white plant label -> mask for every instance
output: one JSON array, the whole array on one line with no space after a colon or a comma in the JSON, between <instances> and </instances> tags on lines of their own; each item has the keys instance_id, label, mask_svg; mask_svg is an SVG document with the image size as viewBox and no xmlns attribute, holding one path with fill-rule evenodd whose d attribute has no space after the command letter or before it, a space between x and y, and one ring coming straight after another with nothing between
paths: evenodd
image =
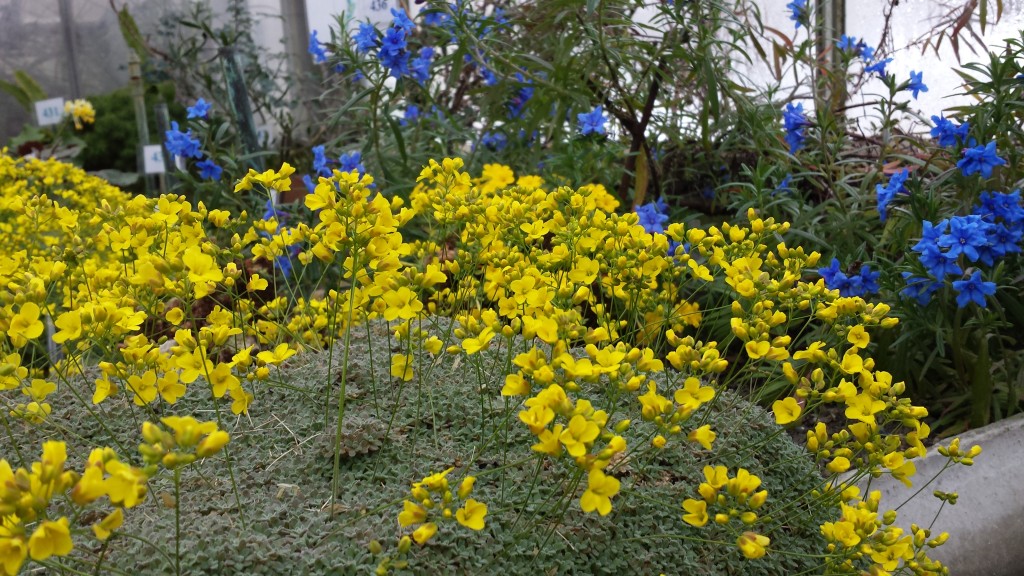
<instances>
[{"instance_id":1,"label":"white plant label","mask_svg":"<svg viewBox=\"0 0 1024 576\"><path fill-rule=\"evenodd\" d=\"M144 169L144 174L162 174L166 172L162 147L160 144L148 145L143 147Z\"/></svg>"},{"instance_id":2,"label":"white plant label","mask_svg":"<svg viewBox=\"0 0 1024 576\"><path fill-rule=\"evenodd\" d=\"M64 98L59 97L37 101L35 103L35 108L38 126L42 126L54 125L61 122L64 116Z\"/></svg>"}]
</instances>

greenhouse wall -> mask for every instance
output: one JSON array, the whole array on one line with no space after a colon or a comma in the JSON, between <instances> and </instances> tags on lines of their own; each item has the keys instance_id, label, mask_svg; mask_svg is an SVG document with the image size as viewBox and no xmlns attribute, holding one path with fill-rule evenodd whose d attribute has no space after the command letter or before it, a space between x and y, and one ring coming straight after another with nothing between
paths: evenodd
<instances>
[{"instance_id":1,"label":"greenhouse wall","mask_svg":"<svg viewBox=\"0 0 1024 576\"><path fill-rule=\"evenodd\" d=\"M120 33L110 0L0 0L0 80L11 81L16 70L27 70L50 97L77 98L103 93L128 84L128 49ZM892 36L886 42L895 58L890 70L903 79L911 70L924 71L930 91L920 95L916 105L928 116L948 107L968 103L964 96L953 100L946 96L955 92L960 80L953 70L956 60L949 40L944 41L937 57L934 51L914 44L957 8L958 4L925 0L904 0L892 7L889 0L870 0L856 3L847 17L846 32L877 46L887 10L891 10ZM330 27L338 25L334 15L344 12L354 20L389 21L391 8L403 5L401 0L307 0L305 4L306 26L292 26L290 30L316 30L322 39L330 38ZM283 52L285 29L281 16L296 13L288 7L296 0L248 0L248 5L258 22L254 35L271 52ZM118 0L115 5L127 5L144 34L152 38L159 31L161 20L182 12L190 0ZM1017 37L1024 24L1024 1L1004 2L1005 13L998 24L988 27L981 41L993 47L1006 37ZM0 92L0 141L6 141L34 119L8 94ZM793 35L793 24L788 20L787 0L759 0L763 23L785 34ZM786 79L776 80L762 66L738 67L748 83L786 85ZM963 63L980 58L971 51L982 44L976 39L964 38L970 42L961 44L960 53ZM210 2L215 13L221 13L228 0ZM859 97L870 97L875 86L868 83ZM306 39L298 39L292 46L305 44Z\"/></svg>"}]
</instances>

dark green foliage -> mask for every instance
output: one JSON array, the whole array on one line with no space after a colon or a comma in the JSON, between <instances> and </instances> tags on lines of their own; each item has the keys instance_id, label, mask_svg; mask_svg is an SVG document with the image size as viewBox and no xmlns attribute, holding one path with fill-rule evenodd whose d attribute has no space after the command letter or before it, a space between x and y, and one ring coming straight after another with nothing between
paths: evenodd
<instances>
[{"instance_id":1,"label":"dark green foliage","mask_svg":"<svg viewBox=\"0 0 1024 576\"><path fill-rule=\"evenodd\" d=\"M111 169L127 172L137 172L137 158L138 134L130 86L109 93L88 98L96 110L96 124L79 134L86 145L80 156L82 167L88 171ZM151 143L161 143L164 137L158 130L152 115L152 107L159 102L165 102L169 104L171 118L179 121L185 118L185 108L175 102L175 86L169 82L147 88L145 96Z\"/></svg>"}]
</instances>

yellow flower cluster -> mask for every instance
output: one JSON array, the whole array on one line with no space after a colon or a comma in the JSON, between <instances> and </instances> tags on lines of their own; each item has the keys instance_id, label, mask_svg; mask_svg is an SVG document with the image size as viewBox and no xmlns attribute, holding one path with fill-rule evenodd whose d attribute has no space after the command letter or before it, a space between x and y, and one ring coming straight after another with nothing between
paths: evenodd
<instances>
[{"instance_id":1,"label":"yellow flower cluster","mask_svg":"<svg viewBox=\"0 0 1024 576\"><path fill-rule=\"evenodd\" d=\"M229 433L219 430L215 422L200 422L192 417L167 416L160 420L170 431L150 422L144 422L141 432L146 443L139 446L139 450L146 462L151 465L159 464L171 471L192 463L198 458L204 458L216 455L230 440Z\"/></svg>"},{"instance_id":2,"label":"yellow flower cluster","mask_svg":"<svg viewBox=\"0 0 1024 576\"><path fill-rule=\"evenodd\" d=\"M882 494L878 491L871 492L866 499L860 499L858 488L843 486L841 492L841 516L838 521L822 524L821 531L828 543L828 561L832 572L842 574L860 574L865 568L872 574L887 576L904 566L917 575L944 574L949 572L942 564L928 558L927 551L943 544L950 536L945 531L932 539L930 530L912 523L910 532L893 525L896 519L896 512L890 511L880 515L877 508Z\"/></svg>"},{"instance_id":3,"label":"yellow flower cluster","mask_svg":"<svg viewBox=\"0 0 1024 576\"><path fill-rule=\"evenodd\" d=\"M65 114L71 116L76 130L82 130L86 124L93 124L95 121L96 110L89 101L84 99L77 99L65 102Z\"/></svg>"},{"instance_id":4,"label":"yellow flower cluster","mask_svg":"<svg viewBox=\"0 0 1024 576\"><path fill-rule=\"evenodd\" d=\"M398 517L399 524L403 527L417 526L411 537L418 545L423 545L437 533L438 529L437 521L447 521L453 518L461 525L475 531L484 529L487 512L487 505L468 497L472 491L477 478L470 476L464 477L456 493L463 506L452 512L454 496L450 488L447 476L455 468L450 468L445 471L427 476L412 485L411 494L412 500L403 500L403 510Z\"/></svg>"},{"instance_id":5,"label":"yellow flower cluster","mask_svg":"<svg viewBox=\"0 0 1024 576\"><path fill-rule=\"evenodd\" d=\"M62 516L54 520L47 514L50 503L67 493L72 503L80 507L90 505L105 495L116 508L92 527L93 533L101 542L123 523L123 509L137 506L145 496L147 476L144 472L121 462L111 448L94 449L82 474L64 469L67 458L66 444L56 441L48 441L43 444L41 460L31 465L30 469L20 468L13 471L7 460L0 459L0 573L9 576L17 574L27 559L42 562L53 556L67 556L73 548L68 516Z\"/></svg>"},{"instance_id":6,"label":"yellow flower cluster","mask_svg":"<svg viewBox=\"0 0 1024 576\"><path fill-rule=\"evenodd\" d=\"M710 516L718 525L727 525L735 518L747 527L758 521L757 511L765 504L768 494L767 490L756 491L761 484L760 478L739 467L735 476L730 478L726 466L705 466L703 471L706 480L697 487L702 500L688 499L683 501L682 506L685 512L683 520L694 527L703 527L708 523ZM755 559L764 556L770 541L768 537L749 531L744 531L737 540L737 546L745 557ZM713 516L709 515L709 511L714 512Z\"/></svg>"}]
</instances>

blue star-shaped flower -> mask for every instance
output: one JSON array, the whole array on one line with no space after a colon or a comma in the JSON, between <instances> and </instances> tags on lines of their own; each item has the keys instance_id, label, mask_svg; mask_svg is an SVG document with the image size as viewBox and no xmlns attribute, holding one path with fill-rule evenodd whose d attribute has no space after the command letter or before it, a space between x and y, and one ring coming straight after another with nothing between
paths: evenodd
<instances>
[{"instance_id":1,"label":"blue star-shaped flower","mask_svg":"<svg viewBox=\"0 0 1024 576\"><path fill-rule=\"evenodd\" d=\"M598 105L590 113L580 113L577 115L578 123L578 127L581 135L585 136L591 134L602 135L606 133L605 124L608 120L607 116L603 114L602 106Z\"/></svg>"},{"instance_id":2,"label":"blue star-shaped flower","mask_svg":"<svg viewBox=\"0 0 1024 576\"><path fill-rule=\"evenodd\" d=\"M906 90L911 91L914 99L918 99L919 92L928 92L928 87L922 82L923 72L910 71L910 79L905 89Z\"/></svg>"},{"instance_id":3,"label":"blue star-shaped flower","mask_svg":"<svg viewBox=\"0 0 1024 576\"><path fill-rule=\"evenodd\" d=\"M996 286L994 282L983 281L981 277L981 271L976 269L968 280L953 281L952 286L958 293L956 301L959 308L965 308L971 301L983 308L987 307L986 296L994 295L996 291Z\"/></svg>"},{"instance_id":4,"label":"blue star-shaped flower","mask_svg":"<svg viewBox=\"0 0 1024 576\"><path fill-rule=\"evenodd\" d=\"M203 98L199 98L193 106L187 108L187 119L192 119L207 118L211 107Z\"/></svg>"}]
</instances>

